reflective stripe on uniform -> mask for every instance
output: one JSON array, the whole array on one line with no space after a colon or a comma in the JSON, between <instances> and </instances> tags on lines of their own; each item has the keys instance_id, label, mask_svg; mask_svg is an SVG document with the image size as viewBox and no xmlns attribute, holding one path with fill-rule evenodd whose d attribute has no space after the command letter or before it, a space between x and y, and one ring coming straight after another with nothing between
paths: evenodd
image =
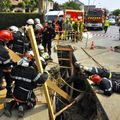
<instances>
[{"instance_id":1,"label":"reflective stripe on uniform","mask_svg":"<svg viewBox=\"0 0 120 120\"><path fill-rule=\"evenodd\" d=\"M18 87L21 89L28 92L30 91L22 87Z\"/></svg>"},{"instance_id":2,"label":"reflective stripe on uniform","mask_svg":"<svg viewBox=\"0 0 120 120\"><path fill-rule=\"evenodd\" d=\"M111 80L108 79L108 80L110 84L110 88L109 89L105 89L105 91L111 91L113 87Z\"/></svg>"},{"instance_id":3,"label":"reflective stripe on uniform","mask_svg":"<svg viewBox=\"0 0 120 120\"><path fill-rule=\"evenodd\" d=\"M32 82L31 79L29 79L17 76L12 76L11 74L11 76L13 79L20 80L31 83Z\"/></svg>"},{"instance_id":4,"label":"reflective stripe on uniform","mask_svg":"<svg viewBox=\"0 0 120 120\"><path fill-rule=\"evenodd\" d=\"M98 68L97 67L93 67L95 68L95 72L98 73Z\"/></svg>"},{"instance_id":5,"label":"reflective stripe on uniform","mask_svg":"<svg viewBox=\"0 0 120 120\"><path fill-rule=\"evenodd\" d=\"M9 59L5 61L4 60L3 64L7 64L12 60L10 59Z\"/></svg>"},{"instance_id":6,"label":"reflective stripe on uniform","mask_svg":"<svg viewBox=\"0 0 120 120\"><path fill-rule=\"evenodd\" d=\"M34 79L33 81L35 82L40 78L41 74L39 73Z\"/></svg>"},{"instance_id":7,"label":"reflective stripe on uniform","mask_svg":"<svg viewBox=\"0 0 120 120\"><path fill-rule=\"evenodd\" d=\"M110 79L112 77L112 73L110 71L109 76Z\"/></svg>"}]
</instances>

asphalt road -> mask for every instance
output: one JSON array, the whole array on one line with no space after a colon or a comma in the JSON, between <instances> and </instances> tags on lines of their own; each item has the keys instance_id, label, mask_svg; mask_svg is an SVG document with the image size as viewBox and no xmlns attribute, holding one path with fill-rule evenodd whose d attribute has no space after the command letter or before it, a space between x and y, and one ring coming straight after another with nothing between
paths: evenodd
<instances>
[{"instance_id":1,"label":"asphalt road","mask_svg":"<svg viewBox=\"0 0 120 120\"><path fill-rule=\"evenodd\" d=\"M117 45L120 45L119 34L119 27L114 25L112 27L111 25L108 29L107 33L104 33L104 29L103 31L93 30L95 31L89 31L93 34L93 38L92 38L94 41L96 46L111 47L112 46L113 47Z\"/></svg>"}]
</instances>

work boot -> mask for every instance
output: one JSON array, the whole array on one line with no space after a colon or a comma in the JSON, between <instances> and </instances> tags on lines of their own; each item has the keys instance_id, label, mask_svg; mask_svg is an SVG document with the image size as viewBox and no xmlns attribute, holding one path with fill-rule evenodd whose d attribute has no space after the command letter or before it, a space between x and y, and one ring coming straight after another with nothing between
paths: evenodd
<instances>
[{"instance_id":1,"label":"work boot","mask_svg":"<svg viewBox=\"0 0 120 120\"><path fill-rule=\"evenodd\" d=\"M24 109L22 105L21 104L18 108L18 117L23 117L24 115Z\"/></svg>"},{"instance_id":2,"label":"work boot","mask_svg":"<svg viewBox=\"0 0 120 120\"><path fill-rule=\"evenodd\" d=\"M12 114L10 110L6 109L5 110L4 112L5 116L10 117L12 116Z\"/></svg>"}]
</instances>

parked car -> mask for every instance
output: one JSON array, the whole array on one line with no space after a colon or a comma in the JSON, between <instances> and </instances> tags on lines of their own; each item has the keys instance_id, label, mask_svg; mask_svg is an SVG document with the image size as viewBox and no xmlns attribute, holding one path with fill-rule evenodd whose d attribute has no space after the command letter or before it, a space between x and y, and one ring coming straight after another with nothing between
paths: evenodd
<instances>
[{"instance_id":1,"label":"parked car","mask_svg":"<svg viewBox=\"0 0 120 120\"><path fill-rule=\"evenodd\" d=\"M109 19L110 25L115 25L116 23L115 19L111 18Z\"/></svg>"}]
</instances>

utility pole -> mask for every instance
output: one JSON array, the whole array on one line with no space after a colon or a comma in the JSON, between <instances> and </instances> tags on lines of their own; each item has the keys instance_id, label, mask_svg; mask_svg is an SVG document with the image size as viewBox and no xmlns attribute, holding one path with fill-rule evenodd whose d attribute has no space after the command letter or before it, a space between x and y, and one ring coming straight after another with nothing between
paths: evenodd
<instances>
[{"instance_id":1,"label":"utility pole","mask_svg":"<svg viewBox=\"0 0 120 120\"><path fill-rule=\"evenodd\" d=\"M45 11L45 0L38 0L38 2L39 14L43 14Z\"/></svg>"}]
</instances>

